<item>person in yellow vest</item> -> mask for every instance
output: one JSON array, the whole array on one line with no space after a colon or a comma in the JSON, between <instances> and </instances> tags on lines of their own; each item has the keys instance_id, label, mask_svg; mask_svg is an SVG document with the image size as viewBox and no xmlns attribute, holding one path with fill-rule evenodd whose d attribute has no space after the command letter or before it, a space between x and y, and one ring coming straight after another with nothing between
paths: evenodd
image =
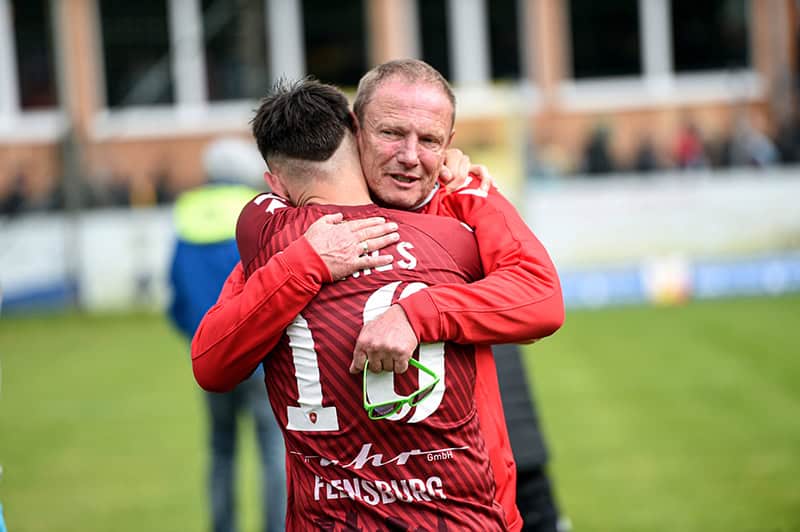
<instances>
[{"instance_id":1,"label":"person in yellow vest","mask_svg":"<svg viewBox=\"0 0 800 532\"><path fill-rule=\"evenodd\" d=\"M243 206L266 187L262 176L266 168L254 144L238 138L223 138L210 142L204 153L204 167L208 182L179 195L174 208L176 240L170 274L172 294L168 315L179 331L190 341L205 312L215 303L226 277L240 260L235 239L236 222ZM235 532L237 528L235 487L235 455L237 444L237 417L245 412L253 416L261 460L263 530L269 532L284 530L286 499L286 484L283 441L266 396L263 370L260 366L255 373L231 392L223 394L204 392L208 410L210 461L208 481L213 532Z\"/></svg>"}]
</instances>

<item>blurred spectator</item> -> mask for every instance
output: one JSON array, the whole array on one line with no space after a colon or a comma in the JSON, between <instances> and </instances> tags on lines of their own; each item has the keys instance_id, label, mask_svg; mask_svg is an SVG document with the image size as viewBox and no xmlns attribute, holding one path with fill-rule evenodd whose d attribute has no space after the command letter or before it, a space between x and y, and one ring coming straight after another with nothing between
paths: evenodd
<instances>
[{"instance_id":1,"label":"blurred spectator","mask_svg":"<svg viewBox=\"0 0 800 532\"><path fill-rule=\"evenodd\" d=\"M543 178L553 178L571 174L575 171L575 163L571 157L571 153L561 144L552 139L549 135L544 135L537 145L531 144L526 151L526 159L527 175Z\"/></svg>"},{"instance_id":2,"label":"blurred spectator","mask_svg":"<svg viewBox=\"0 0 800 532\"><path fill-rule=\"evenodd\" d=\"M130 206L130 183L131 179L128 175L117 173L112 174L111 180L107 184L105 189L110 206Z\"/></svg>"},{"instance_id":3,"label":"blurred spectator","mask_svg":"<svg viewBox=\"0 0 800 532\"><path fill-rule=\"evenodd\" d=\"M692 120L685 120L680 129L677 136L674 148L674 156L677 166L682 169L700 169L709 167L709 163L705 148L703 139L698 126Z\"/></svg>"},{"instance_id":4,"label":"blurred spectator","mask_svg":"<svg viewBox=\"0 0 800 532\"><path fill-rule=\"evenodd\" d=\"M121 175L114 174L109 170L104 170L86 181L90 191L88 195L91 199L91 206L99 208L129 206L129 192L127 182L127 178Z\"/></svg>"},{"instance_id":5,"label":"blurred spectator","mask_svg":"<svg viewBox=\"0 0 800 532\"><path fill-rule=\"evenodd\" d=\"M728 131L714 134L706 144L706 151L709 163L711 167L716 169L730 167L730 155L731 137Z\"/></svg>"},{"instance_id":6,"label":"blurred spectator","mask_svg":"<svg viewBox=\"0 0 800 532\"><path fill-rule=\"evenodd\" d=\"M778 152L771 140L765 135L753 127L746 114L741 114L737 117L729 149L731 166L749 166L764 167L778 163Z\"/></svg>"},{"instance_id":7,"label":"blurred spectator","mask_svg":"<svg viewBox=\"0 0 800 532\"><path fill-rule=\"evenodd\" d=\"M146 207L155 205L156 199L155 190L152 182L148 178L139 176L130 180L129 185L129 195L131 207Z\"/></svg>"},{"instance_id":8,"label":"blurred spectator","mask_svg":"<svg viewBox=\"0 0 800 532\"><path fill-rule=\"evenodd\" d=\"M661 167L653 140L652 135L647 132L643 132L639 137L639 141L635 151L634 158L633 170L637 172L644 173L659 170Z\"/></svg>"},{"instance_id":9,"label":"blurred spectator","mask_svg":"<svg viewBox=\"0 0 800 532\"><path fill-rule=\"evenodd\" d=\"M164 168L162 168L152 176L155 196L155 202L159 205L170 203L174 200L174 196L169 186L170 180L169 172Z\"/></svg>"},{"instance_id":10,"label":"blurred spectator","mask_svg":"<svg viewBox=\"0 0 800 532\"><path fill-rule=\"evenodd\" d=\"M236 138L226 138L213 141L204 152L204 166L209 183L182 193L175 205L175 219L177 239L170 275L173 292L168 314L187 339L192 338L204 314L215 302L227 276L239 260L235 237L235 226L241 208L258 193L253 187L263 188L264 164L255 145ZM208 481L213 532L234 532L237 528L235 490L235 455L237 444L237 415L244 410L253 415L261 460L263 530L271 532L285 529L286 485L283 440L269 404L266 393L263 370L260 366L257 372L231 392L223 394L204 392L208 406L211 464Z\"/></svg>"},{"instance_id":11,"label":"blurred spectator","mask_svg":"<svg viewBox=\"0 0 800 532\"><path fill-rule=\"evenodd\" d=\"M20 213L23 209L25 205L25 175L22 171L18 171L12 179L10 190L0 202L0 215L10 216L14 216Z\"/></svg>"},{"instance_id":12,"label":"blurred spectator","mask_svg":"<svg viewBox=\"0 0 800 532\"><path fill-rule=\"evenodd\" d=\"M615 165L610 154L610 149L609 145L611 132L608 126L603 124L599 124L594 128L584 149L583 168L584 173L589 174L603 174L612 172L616 170Z\"/></svg>"}]
</instances>

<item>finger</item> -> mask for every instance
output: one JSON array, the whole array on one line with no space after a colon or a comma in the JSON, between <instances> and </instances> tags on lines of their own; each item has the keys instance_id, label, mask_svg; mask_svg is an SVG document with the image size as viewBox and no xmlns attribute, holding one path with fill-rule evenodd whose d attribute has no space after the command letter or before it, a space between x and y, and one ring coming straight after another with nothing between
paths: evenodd
<instances>
[{"instance_id":1,"label":"finger","mask_svg":"<svg viewBox=\"0 0 800 532\"><path fill-rule=\"evenodd\" d=\"M480 189L484 191L488 191L494 183L494 181L488 169L485 165L480 164L478 165L472 165L470 169L470 173L478 175L481 181Z\"/></svg>"},{"instance_id":2,"label":"finger","mask_svg":"<svg viewBox=\"0 0 800 532\"><path fill-rule=\"evenodd\" d=\"M357 270L373 269L391 264L395 258L390 255L380 255L376 256L366 255L358 258L355 264Z\"/></svg>"},{"instance_id":3,"label":"finger","mask_svg":"<svg viewBox=\"0 0 800 532\"><path fill-rule=\"evenodd\" d=\"M470 167L472 166L470 160L468 156L464 154L460 161L457 169L456 176L465 180L468 176Z\"/></svg>"},{"instance_id":4,"label":"finger","mask_svg":"<svg viewBox=\"0 0 800 532\"><path fill-rule=\"evenodd\" d=\"M364 241L365 245L366 243L368 252L381 249L398 241L399 239L399 233L395 232L376 238L372 238Z\"/></svg>"},{"instance_id":5,"label":"finger","mask_svg":"<svg viewBox=\"0 0 800 532\"><path fill-rule=\"evenodd\" d=\"M398 227L397 223L393 222L377 225L376 225L359 230L355 233L356 238L361 241L365 241L386 235L392 232L397 231ZM377 249L376 247L371 249Z\"/></svg>"},{"instance_id":6,"label":"finger","mask_svg":"<svg viewBox=\"0 0 800 532\"><path fill-rule=\"evenodd\" d=\"M357 345L355 350L351 364L349 369L350 373L356 374L362 372L366 363L367 359L366 354Z\"/></svg>"},{"instance_id":7,"label":"finger","mask_svg":"<svg viewBox=\"0 0 800 532\"><path fill-rule=\"evenodd\" d=\"M454 176L453 172L447 166L443 166L439 173L438 179L446 188L453 182Z\"/></svg>"},{"instance_id":8,"label":"finger","mask_svg":"<svg viewBox=\"0 0 800 532\"><path fill-rule=\"evenodd\" d=\"M457 148L450 148L445 151L445 165L452 168L454 164L461 160L464 156L463 152Z\"/></svg>"},{"instance_id":9,"label":"finger","mask_svg":"<svg viewBox=\"0 0 800 532\"><path fill-rule=\"evenodd\" d=\"M382 359L376 357L373 359L369 359L367 363L370 371L376 373L380 373L383 369Z\"/></svg>"},{"instance_id":10,"label":"finger","mask_svg":"<svg viewBox=\"0 0 800 532\"><path fill-rule=\"evenodd\" d=\"M397 374L401 374L405 373L408 369L409 364L407 360L403 359L394 359L394 372Z\"/></svg>"},{"instance_id":11,"label":"finger","mask_svg":"<svg viewBox=\"0 0 800 532\"><path fill-rule=\"evenodd\" d=\"M384 224L386 219L382 217L372 217L363 219L349 220L344 222L351 231L356 232L372 226Z\"/></svg>"}]
</instances>

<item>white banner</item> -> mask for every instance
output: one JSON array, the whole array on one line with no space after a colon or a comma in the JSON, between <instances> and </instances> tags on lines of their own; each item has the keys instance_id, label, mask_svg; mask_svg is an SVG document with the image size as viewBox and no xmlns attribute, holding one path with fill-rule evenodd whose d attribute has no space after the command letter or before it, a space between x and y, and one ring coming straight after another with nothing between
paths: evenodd
<instances>
[{"instance_id":1,"label":"white banner","mask_svg":"<svg viewBox=\"0 0 800 532\"><path fill-rule=\"evenodd\" d=\"M612 288L633 301L639 293L652 292L648 285L667 286L668 291L683 293L683 280L692 276L690 265L705 261L734 259L800 251L800 171L794 167L769 170L586 179L567 179L556 182L532 183L524 195L523 215L550 252L564 279L565 295L578 294L575 299L605 301ZM29 215L12 220L0 220L0 284L7 307L66 302L64 294L76 285L78 302L86 309L120 309L138 305L161 308L168 299L168 271L174 239L170 207L88 211L75 218L63 214ZM600 285L584 275L619 267L632 269L630 274L606 276ZM774 286L775 271L788 279L784 286L794 287L794 270L775 266L765 286ZM569 287L574 272L581 273Z\"/></svg>"},{"instance_id":2,"label":"white banner","mask_svg":"<svg viewBox=\"0 0 800 532\"><path fill-rule=\"evenodd\" d=\"M578 267L611 264L637 263L659 257L676 256L688 258L731 257L800 248L800 168L755 171L751 170L720 173L685 173L669 175L570 180L528 185L525 196L524 215L559 267Z\"/></svg>"}]
</instances>

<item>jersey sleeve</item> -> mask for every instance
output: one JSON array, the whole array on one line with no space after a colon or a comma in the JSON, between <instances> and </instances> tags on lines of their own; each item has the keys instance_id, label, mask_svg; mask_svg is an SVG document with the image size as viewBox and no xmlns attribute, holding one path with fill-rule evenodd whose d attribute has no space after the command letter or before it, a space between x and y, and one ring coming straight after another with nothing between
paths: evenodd
<instances>
[{"instance_id":1,"label":"jersey sleeve","mask_svg":"<svg viewBox=\"0 0 800 532\"><path fill-rule=\"evenodd\" d=\"M556 270L547 252L510 202L493 187L488 192L480 191L478 180L473 179L460 189L432 203L434 212L429 213L456 217L474 229L482 264L486 278L468 285L445 284L430 287L400 301L412 327L421 342L450 341L461 343L522 343L534 341L554 333L564 322L564 308L560 284Z\"/></svg>"},{"instance_id":2,"label":"jersey sleeve","mask_svg":"<svg viewBox=\"0 0 800 532\"><path fill-rule=\"evenodd\" d=\"M217 302L204 316L193 338L191 351L194 376L199 385L208 391L223 392L229 391L252 374L270 350L277 344L284 330L319 291L323 283L330 282L330 273L325 264L306 239L301 236L272 257L264 258L258 236L267 217L259 219L260 203L255 203L256 207L246 207L242 214L237 232L242 257L251 261L257 256L266 260L246 278L242 261L235 267L224 284Z\"/></svg>"},{"instance_id":3,"label":"jersey sleeve","mask_svg":"<svg viewBox=\"0 0 800 532\"><path fill-rule=\"evenodd\" d=\"M329 274L327 268L305 238L300 238L255 271L246 281L241 263L236 266L227 279L217 302L204 316L193 338L191 351L194 376L199 385L205 390L219 392L229 391L252 374L266 355L280 339L284 330L317 293Z\"/></svg>"}]
</instances>

